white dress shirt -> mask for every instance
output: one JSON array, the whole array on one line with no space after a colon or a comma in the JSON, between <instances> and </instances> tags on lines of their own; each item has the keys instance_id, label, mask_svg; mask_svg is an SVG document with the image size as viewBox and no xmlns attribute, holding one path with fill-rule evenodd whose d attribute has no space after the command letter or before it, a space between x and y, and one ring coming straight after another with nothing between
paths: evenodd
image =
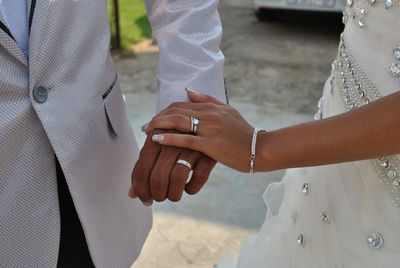
<instances>
[{"instance_id":1,"label":"white dress shirt","mask_svg":"<svg viewBox=\"0 0 400 268\"><path fill-rule=\"evenodd\" d=\"M222 27L219 15L217 10L219 2L218 0L145 0L149 17L153 31L153 36L157 41L160 48L160 57L157 74L158 90L159 88L157 111L161 111L173 102L177 102L188 101L185 89L187 87L191 88L203 94L214 96L222 101L226 101L223 73L224 63L224 56L220 49L220 44L222 36Z\"/></svg>"},{"instance_id":2,"label":"white dress shirt","mask_svg":"<svg viewBox=\"0 0 400 268\"><path fill-rule=\"evenodd\" d=\"M28 23L27 0L0 0L0 13L3 18L5 23L10 30L15 40L19 45L25 54L28 55L29 51L29 46L28 41L29 37L28 28Z\"/></svg>"}]
</instances>

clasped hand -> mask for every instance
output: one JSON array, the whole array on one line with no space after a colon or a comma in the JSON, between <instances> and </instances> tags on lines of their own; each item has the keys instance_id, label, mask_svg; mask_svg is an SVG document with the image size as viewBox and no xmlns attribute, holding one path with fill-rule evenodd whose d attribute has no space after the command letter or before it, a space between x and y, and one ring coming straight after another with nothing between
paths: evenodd
<instances>
[{"instance_id":1,"label":"clasped hand","mask_svg":"<svg viewBox=\"0 0 400 268\"><path fill-rule=\"evenodd\" d=\"M207 181L212 170L217 165L215 161L201 153L192 150L169 146L161 145L152 141L152 136L162 131L160 130L153 130L148 133L148 137L142 149L138 160L134 168L132 176L132 185L128 195L132 198L139 198L145 205L150 206L155 201L160 202L168 200L175 202L179 201L182 197L184 191L192 195L198 193ZM178 158L191 163L193 171L190 181L188 181L191 170L187 167L177 163ZM164 131L161 133L179 133L176 131Z\"/></svg>"},{"instance_id":2,"label":"clasped hand","mask_svg":"<svg viewBox=\"0 0 400 268\"><path fill-rule=\"evenodd\" d=\"M191 102L185 103L175 103L152 119L145 130L148 136L132 175L132 186L128 194L133 198L138 197L145 205L151 205L153 200L160 202L168 199L175 202L180 200L184 191L190 194L195 194L202 189L217 161L239 171L249 172L249 159L252 134L254 129L235 109L209 96L201 95L188 90L188 96ZM190 122L192 117L199 119L198 131L193 135ZM191 163L193 174L189 181L190 170L187 166L177 163L178 159Z\"/></svg>"}]
</instances>

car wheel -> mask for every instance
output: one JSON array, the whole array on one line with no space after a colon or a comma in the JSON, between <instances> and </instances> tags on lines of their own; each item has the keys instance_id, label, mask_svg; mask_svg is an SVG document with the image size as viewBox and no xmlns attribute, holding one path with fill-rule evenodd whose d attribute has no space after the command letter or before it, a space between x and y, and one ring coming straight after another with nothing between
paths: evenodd
<instances>
[{"instance_id":1,"label":"car wheel","mask_svg":"<svg viewBox=\"0 0 400 268\"><path fill-rule=\"evenodd\" d=\"M259 21L266 21L270 22L275 21L278 19L278 13L277 11L272 9L267 9L261 8L257 10L256 11L256 17L257 17Z\"/></svg>"}]
</instances>

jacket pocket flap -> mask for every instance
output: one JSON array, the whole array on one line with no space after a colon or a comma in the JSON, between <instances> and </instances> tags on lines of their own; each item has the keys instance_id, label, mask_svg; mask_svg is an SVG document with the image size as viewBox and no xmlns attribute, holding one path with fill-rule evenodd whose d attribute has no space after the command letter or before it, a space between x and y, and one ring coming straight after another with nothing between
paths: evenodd
<instances>
[{"instance_id":1,"label":"jacket pocket flap","mask_svg":"<svg viewBox=\"0 0 400 268\"><path fill-rule=\"evenodd\" d=\"M117 82L114 82L112 87L107 91L107 94L104 98L104 104L107 117L109 125L113 133L117 136L121 135L127 121L127 117L125 107L125 103L123 95L119 86Z\"/></svg>"}]
</instances>

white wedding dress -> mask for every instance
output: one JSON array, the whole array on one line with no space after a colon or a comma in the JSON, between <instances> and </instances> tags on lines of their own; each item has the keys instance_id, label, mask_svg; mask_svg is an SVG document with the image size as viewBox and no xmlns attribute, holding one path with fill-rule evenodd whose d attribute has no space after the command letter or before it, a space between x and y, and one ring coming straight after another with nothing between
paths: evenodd
<instances>
[{"instance_id":1,"label":"white wedding dress","mask_svg":"<svg viewBox=\"0 0 400 268\"><path fill-rule=\"evenodd\" d=\"M264 194L264 198L268 211L266 219L258 235L248 240L244 245L238 258L226 259L215 267L222 268L400 268L400 162L398 156L390 156L378 159L325 166L288 170L282 181L269 186ZM400 3L396 0L349 0L344 15L345 30L341 38L338 56L333 65L332 74L326 83L316 119L329 117L352 110L400 89ZM384 140L380 142L394 142Z\"/></svg>"}]
</instances>

